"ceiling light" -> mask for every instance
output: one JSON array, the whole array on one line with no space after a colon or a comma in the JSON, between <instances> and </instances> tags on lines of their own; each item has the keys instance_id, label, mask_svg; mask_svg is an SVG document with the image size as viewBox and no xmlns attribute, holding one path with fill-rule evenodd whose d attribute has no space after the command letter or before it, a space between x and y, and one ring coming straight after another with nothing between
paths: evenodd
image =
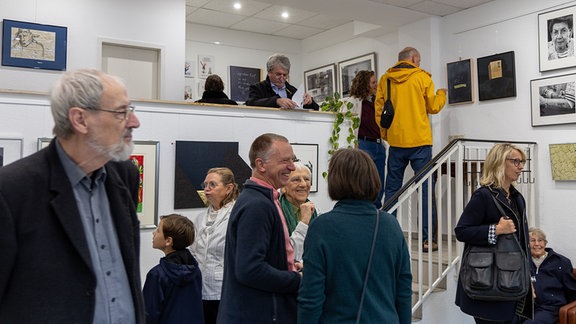
<instances>
[{"instance_id":1,"label":"ceiling light","mask_svg":"<svg viewBox=\"0 0 576 324\"><path fill-rule=\"evenodd\" d=\"M288 19L289 15L287 11L283 11L285 12L282 12L281 16L286 19L287 17Z\"/></svg>"},{"instance_id":2,"label":"ceiling light","mask_svg":"<svg viewBox=\"0 0 576 324\"><path fill-rule=\"evenodd\" d=\"M213 43L216 45L220 45L222 43L219 41L214 41Z\"/></svg>"},{"instance_id":3,"label":"ceiling light","mask_svg":"<svg viewBox=\"0 0 576 324\"><path fill-rule=\"evenodd\" d=\"M240 2L235 2L233 5L234 8L238 10L241 9L242 6Z\"/></svg>"}]
</instances>

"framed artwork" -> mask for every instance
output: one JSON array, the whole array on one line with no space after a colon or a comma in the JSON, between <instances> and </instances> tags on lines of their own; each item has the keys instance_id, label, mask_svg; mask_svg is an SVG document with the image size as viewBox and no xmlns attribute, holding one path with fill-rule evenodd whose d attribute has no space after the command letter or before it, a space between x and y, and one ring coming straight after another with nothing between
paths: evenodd
<instances>
[{"instance_id":1,"label":"framed artwork","mask_svg":"<svg viewBox=\"0 0 576 324\"><path fill-rule=\"evenodd\" d=\"M320 104L324 101L326 97L333 97L336 90L336 68L335 64L331 64L310 70L304 72L304 81L305 91L313 97L314 101Z\"/></svg>"},{"instance_id":2,"label":"framed artwork","mask_svg":"<svg viewBox=\"0 0 576 324\"><path fill-rule=\"evenodd\" d=\"M576 78L576 74L567 75L531 80L531 100L532 126L537 126L563 124L576 123L575 96Z\"/></svg>"},{"instance_id":3,"label":"framed artwork","mask_svg":"<svg viewBox=\"0 0 576 324\"><path fill-rule=\"evenodd\" d=\"M291 143L291 145L297 160L301 162L308 167L311 171L311 192L318 192L318 144L309 144L295 143Z\"/></svg>"},{"instance_id":4,"label":"framed artwork","mask_svg":"<svg viewBox=\"0 0 576 324\"><path fill-rule=\"evenodd\" d=\"M352 83L352 81L358 71L363 70L369 70L374 71L376 75L378 75L376 69L376 55L374 52L368 54L357 57L344 61L338 63L339 81L339 88L340 94L342 98L349 97L350 88Z\"/></svg>"},{"instance_id":5,"label":"framed artwork","mask_svg":"<svg viewBox=\"0 0 576 324\"><path fill-rule=\"evenodd\" d=\"M198 77L204 79L208 76L214 73L214 56L202 55L198 55Z\"/></svg>"},{"instance_id":6,"label":"framed artwork","mask_svg":"<svg viewBox=\"0 0 576 324\"><path fill-rule=\"evenodd\" d=\"M196 62L190 60L186 60L185 62L184 71L184 76L187 78L193 78L195 75L195 66Z\"/></svg>"},{"instance_id":7,"label":"framed artwork","mask_svg":"<svg viewBox=\"0 0 576 324\"><path fill-rule=\"evenodd\" d=\"M0 138L0 167L7 165L18 160L22 158L23 146L23 139L19 138Z\"/></svg>"},{"instance_id":8,"label":"framed artwork","mask_svg":"<svg viewBox=\"0 0 576 324\"><path fill-rule=\"evenodd\" d=\"M138 195L138 200L137 213L140 223L140 228L155 228L158 224L158 206L159 160L159 141L134 141L134 150L129 159L138 167L140 178L140 183Z\"/></svg>"},{"instance_id":9,"label":"framed artwork","mask_svg":"<svg viewBox=\"0 0 576 324\"><path fill-rule=\"evenodd\" d=\"M20 67L40 69L59 70L66 70L67 32L67 28L58 26L44 25L19 21L8 20L4 19L3 24L2 51L2 65Z\"/></svg>"},{"instance_id":10,"label":"framed artwork","mask_svg":"<svg viewBox=\"0 0 576 324\"><path fill-rule=\"evenodd\" d=\"M516 96L515 64L514 51L502 53L479 58L477 60L478 85L479 97L480 101L503 98Z\"/></svg>"},{"instance_id":11,"label":"framed artwork","mask_svg":"<svg viewBox=\"0 0 576 324\"><path fill-rule=\"evenodd\" d=\"M576 66L576 57L574 54L574 40L573 29L574 17L576 17L576 6L570 7L543 13L538 15L539 62L540 71L545 71L569 67Z\"/></svg>"},{"instance_id":12,"label":"framed artwork","mask_svg":"<svg viewBox=\"0 0 576 324\"><path fill-rule=\"evenodd\" d=\"M567 143L565 144L550 144L549 147L551 162L552 176L553 180L576 180L576 168L573 166L576 165L576 143Z\"/></svg>"},{"instance_id":13,"label":"framed artwork","mask_svg":"<svg viewBox=\"0 0 576 324\"><path fill-rule=\"evenodd\" d=\"M257 83L261 81L261 69L259 68L244 67L238 66L229 66L229 81L230 95L231 99L240 102L244 102L248 99L249 91L250 86Z\"/></svg>"},{"instance_id":14,"label":"framed artwork","mask_svg":"<svg viewBox=\"0 0 576 324\"><path fill-rule=\"evenodd\" d=\"M48 146L50 143L52 139L53 138L49 138L45 137L46 138L38 138L37 143L37 151L39 151L44 148Z\"/></svg>"},{"instance_id":15,"label":"framed artwork","mask_svg":"<svg viewBox=\"0 0 576 324\"><path fill-rule=\"evenodd\" d=\"M456 62L447 63L448 94L448 103L450 104L473 103L472 64L472 59L466 59L464 60L460 60Z\"/></svg>"}]
</instances>

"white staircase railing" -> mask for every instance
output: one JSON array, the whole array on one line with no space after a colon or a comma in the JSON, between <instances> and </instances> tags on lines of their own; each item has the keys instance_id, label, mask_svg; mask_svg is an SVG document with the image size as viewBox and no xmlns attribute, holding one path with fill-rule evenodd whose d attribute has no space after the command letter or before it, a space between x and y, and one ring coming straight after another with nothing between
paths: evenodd
<instances>
[{"instance_id":1,"label":"white staircase railing","mask_svg":"<svg viewBox=\"0 0 576 324\"><path fill-rule=\"evenodd\" d=\"M444 148L425 168L408 180L398 193L384 203L383 209L391 213L396 212L397 218L406 235L413 262L413 318L422 319L422 305L433 291L446 288L445 279L448 272L459 264L463 244L456 241L453 230L474 189L478 187L483 163L489 150L494 144L503 141L461 139L456 139ZM510 142L525 150L527 160L524 169L516 187L526 198L529 224L534 224L535 206L535 169L536 143L530 142ZM428 187L428 201L435 201L428 204L428 233L433 233L432 227L436 226L436 238L438 245L438 251L432 251L431 243L428 253L423 251L422 229L420 220L422 216L422 186L426 183ZM433 204L436 208L437 216L437 224L432 224L432 212ZM429 180L435 179L435 185Z\"/></svg>"}]
</instances>

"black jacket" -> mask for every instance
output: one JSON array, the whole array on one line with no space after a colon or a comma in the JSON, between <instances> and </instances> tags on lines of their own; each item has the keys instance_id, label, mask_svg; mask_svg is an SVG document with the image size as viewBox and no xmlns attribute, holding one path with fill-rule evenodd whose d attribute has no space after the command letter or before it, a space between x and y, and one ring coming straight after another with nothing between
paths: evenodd
<instances>
[{"instance_id":1,"label":"black jacket","mask_svg":"<svg viewBox=\"0 0 576 324\"><path fill-rule=\"evenodd\" d=\"M196 101L196 102L201 103L224 104L231 105L237 105L237 102L233 100L229 99L225 93L221 91L211 91L208 90L204 91L201 99Z\"/></svg>"},{"instance_id":2,"label":"black jacket","mask_svg":"<svg viewBox=\"0 0 576 324\"><path fill-rule=\"evenodd\" d=\"M266 77L266 79L250 86L248 98L246 101L246 105L251 106L255 106L274 107L278 108L276 101L280 96L274 92L270 83L269 77ZM297 90L298 89L287 82L285 83L287 96L291 99ZM312 103L303 106L306 109L319 110L319 106L316 102L312 101Z\"/></svg>"}]
</instances>

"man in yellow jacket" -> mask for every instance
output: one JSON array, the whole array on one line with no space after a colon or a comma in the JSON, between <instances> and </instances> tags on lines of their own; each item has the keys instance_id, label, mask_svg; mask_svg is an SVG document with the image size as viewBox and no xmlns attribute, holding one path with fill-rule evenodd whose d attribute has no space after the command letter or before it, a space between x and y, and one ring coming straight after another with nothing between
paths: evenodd
<instances>
[{"instance_id":1,"label":"man in yellow jacket","mask_svg":"<svg viewBox=\"0 0 576 324\"><path fill-rule=\"evenodd\" d=\"M384 103L387 98L387 80L390 79L390 95L395 113L391 126L387 129L380 128L382 137L387 140L389 144L388 169L385 187L385 201L390 199L401 188L406 167L410 164L415 173L422 169L432 158L432 132L428 114L438 114L446 103L446 89L439 89L435 92L431 74L419 67L421 58L419 53L415 48L407 47L398 53L398 62L385 73L379 80L375 103L375 118L379 126ZM426 181L423 186L422 223L423 229L424 251L428 251L429 247L436 251L437 247L432 238L428 243L428 189ZM436 222L435 206L432 205L432 223ZM429 236L434 237L434 232Z\"/></svg>"}]
</instances>

